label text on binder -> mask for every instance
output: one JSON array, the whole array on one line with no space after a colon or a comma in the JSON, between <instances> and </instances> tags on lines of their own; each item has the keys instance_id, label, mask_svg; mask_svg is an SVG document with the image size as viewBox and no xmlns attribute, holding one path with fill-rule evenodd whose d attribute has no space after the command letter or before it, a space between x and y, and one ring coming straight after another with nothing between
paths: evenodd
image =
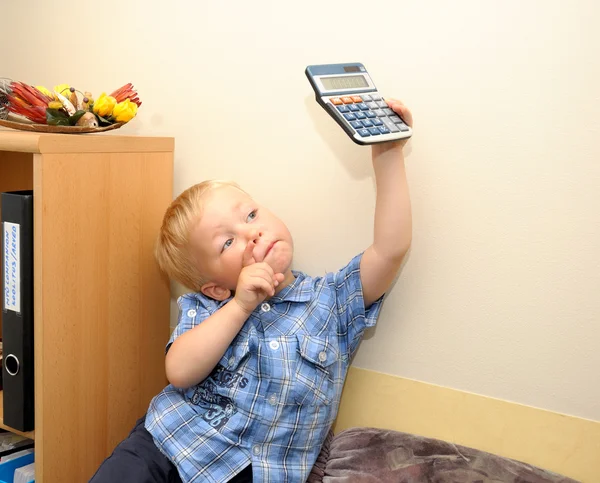
<instances>
[{"instance_id":1,"label":"label text on binder","mask_svg":"<svg viewBox=\"0 0 600 483\"><path fill-rule=\"evenodd\" d=\"M20 313L21 309L20 290L20 225L8 222L4 222L4 252L3 256L4 264L4 309L14 311Z\"/></svg>"}]
</instances>

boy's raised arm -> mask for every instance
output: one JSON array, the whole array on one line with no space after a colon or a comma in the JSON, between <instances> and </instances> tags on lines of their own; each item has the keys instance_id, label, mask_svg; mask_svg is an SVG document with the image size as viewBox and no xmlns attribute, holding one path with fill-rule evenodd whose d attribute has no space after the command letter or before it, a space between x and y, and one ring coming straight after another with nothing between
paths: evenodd
<instances>
[{"instance_id":1,"label":"boy's raised arm","mask_svg":"<svg viewBox=\"0 0 600 483\"><path fill-rule=\"evenodd\" d=\"M374 239L372 245L366 249L361 260L360 273L365 307L367 308L387 291L398 271L404 256L409 249L412 237L412 224L411 207L406 175L403 150L406 140L391 143L375 144L372 148L372 155L376 184L376 204L374 222ZM413 122L411 113L400 101L387 100L389 106L411 126Z\"/></svg>"}]
</instances>

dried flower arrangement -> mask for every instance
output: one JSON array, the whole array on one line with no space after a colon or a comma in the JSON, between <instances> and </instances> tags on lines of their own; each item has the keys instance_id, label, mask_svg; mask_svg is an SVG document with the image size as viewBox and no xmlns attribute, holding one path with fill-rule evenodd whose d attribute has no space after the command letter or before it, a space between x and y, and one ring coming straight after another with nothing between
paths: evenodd
<instances>
[{"instance_id":1,"label":"dried flower arrangement","mask_svg":"<svg viewBox=\"0 0 600 483\"><path fill-rule=\"evenodd\" d=\"M118 128L135 117L138 109L142 104L132 84L127 84L107 95L104 91L96 100L90 92L82 92L66 84L56 85L52 91L42 86L31 86L22 82L0 79L0 125L17 129L41 132L56 132L71 133L98 132Z\"/></svg>"}]
</instances>

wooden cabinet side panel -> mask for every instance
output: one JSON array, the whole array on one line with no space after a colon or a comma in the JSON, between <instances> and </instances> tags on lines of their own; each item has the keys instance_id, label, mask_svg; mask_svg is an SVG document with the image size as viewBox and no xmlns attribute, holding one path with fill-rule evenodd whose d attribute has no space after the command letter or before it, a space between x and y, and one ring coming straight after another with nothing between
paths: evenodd
<instances>
[{"instance_id":1,"label":"wooden cabinet side panel","mask_svg":"<svg viewBox=\"0 0 600 483\"><path fill-rule=\"evenodd\" d=\"M169 332L169 287L156 268L152 248L165 209L172 198L172 153L89 153L85 154L45 154L36 168L41 196L37 205L41 267L37 272L41 313L36 321L43 323L43 329L36 333L36 375L42 379L36 383L36 413L42 426L36 425L36 444L44 483L63 481L88 481L102 461L128 433L137 418L145 413L150 398L164 387L164 348Z\"/></svg>"}]
</instances>

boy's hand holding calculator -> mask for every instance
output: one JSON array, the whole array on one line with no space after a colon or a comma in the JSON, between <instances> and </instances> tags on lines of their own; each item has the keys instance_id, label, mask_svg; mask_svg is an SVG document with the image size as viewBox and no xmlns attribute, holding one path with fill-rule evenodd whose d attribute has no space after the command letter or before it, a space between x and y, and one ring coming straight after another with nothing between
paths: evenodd
<instances>
[{"instance_id":1,"label":"boy's hand holding calculator","mask_svg":"<svg viewBox=\"0 0 600 483\"><path fill-rule=\"evenodd\" d=\"M412 130L409 125L392 110L377 90L363 64L359 63L312 65L307 67L305 72L315 92L317 102L329 113L356 144L365 145L403 139L412 136Z\"/></svg>"}]
</instances>

